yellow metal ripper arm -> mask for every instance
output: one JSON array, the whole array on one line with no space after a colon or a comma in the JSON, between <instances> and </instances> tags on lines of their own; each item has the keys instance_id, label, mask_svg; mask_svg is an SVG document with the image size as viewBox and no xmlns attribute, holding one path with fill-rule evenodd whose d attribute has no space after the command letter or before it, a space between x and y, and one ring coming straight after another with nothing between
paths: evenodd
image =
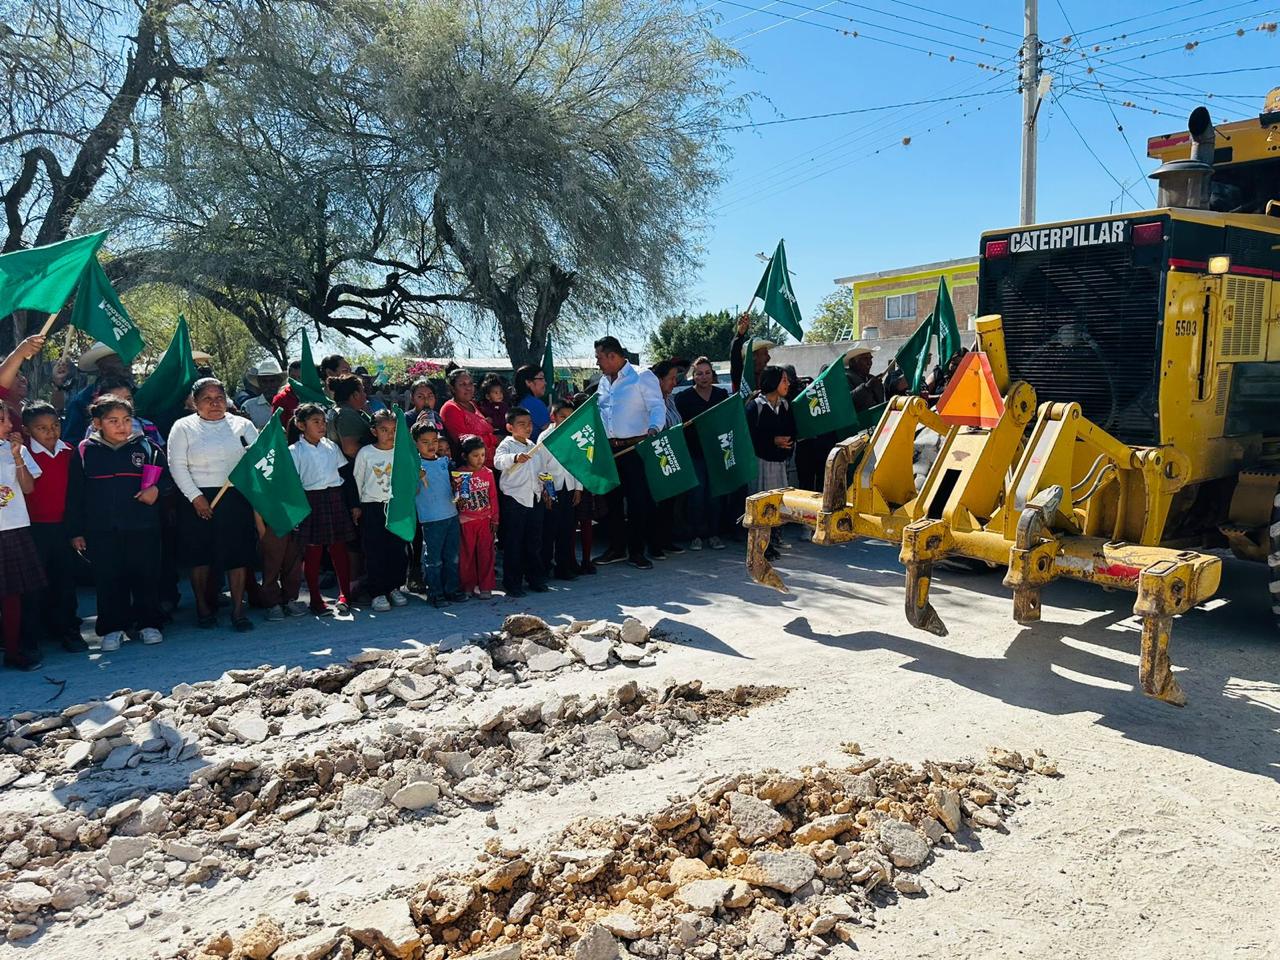
<instances>
[{"instance_id":1,"label":"yellow metal ripper arm","mask_svg":"<svg viewBox=\"0 0 1280 960\"><path fill-rule=\"evenodd\" d=\"M772 527L791 521L815 528L814 543L840 543L863 537L900 543L906 578L905 614L910 624L941 636L947 629L929 599L933 565L951 555L973 558L1008 567L1004 583L1013 590L1015 620L1026 624L1040 619L1040 590L1061 576L1138 593L1133 612L1143 620L1139 683L1145 694L1179 705L1186 700L1171 672L1168 648L1172 618L1213 596L1222 570L1218 557L1158 546L1172 498L1188 475L1187 459L1172 447L1135 448L1125 445L1082 416L1078 404L1036 404L1035 391L1025 382L1008 382L999 318L984 318L977 324L988 366L1004 395L998 419L990 427L949 426L919 398L894 398L874 431L839 444L829 455L822 494L788 489L748 497L745 524L749 530L749 568L756 581L786 590L765 556ZM912 466L915 433L923 425L945 437L938 457L917 493Z\"/></svg>"}]
</instances>

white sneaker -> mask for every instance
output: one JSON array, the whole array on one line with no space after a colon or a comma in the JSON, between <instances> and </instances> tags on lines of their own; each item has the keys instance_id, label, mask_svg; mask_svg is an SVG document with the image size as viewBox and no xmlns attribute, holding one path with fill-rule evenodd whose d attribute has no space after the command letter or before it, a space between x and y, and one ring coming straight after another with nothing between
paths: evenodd
<instances>
[{"instance_id":1,"label":"white sneaker","mask_svg":"<svg viewBox=\"0 0 1280 960\"><path fill-rule=\"evenodd\" d=\"M299 617L308 615L311 612L308 604L299 600L289 602L283 609L286 615L290 617Z\"/></svg>"},{"instance_id":2,"label":"white sneaker","mask_svg":"<svg viewBox=\"0 0 1280 960\"><path fill-rule=\"evenodd\" d=\"M720 550L725 549L725 545L718 536L713 536L709 538L708 543L709 547L714 550Z\"/></svg>"},{"instance_id":3,"label":"white sneaker","mask_svg":"<svg viewBox=\"0 0 1280 960\"><path fill-rule=\"evenodd\" d=\"M694 537L689 544L688 549L692 551L701 551L703 548L703 543L702 539L698 537Z\"/></svg>"},{"instance_id":4,"label":"white sneaker","mask_svg":"<svg viewBox=\"0 0 1280 960\"><path fill-rule=\"evenodd\" d=\"M163 642L163 636L160 630L155 628L142 628L140 635L141 642L146 645L153 645Z\"/></svg>"},{"instance_id":5,"label":"white sneaker","mask_svg":"<svg viewBox=\"0 0 1280 960\"><path fill-rule=\"evenodd\" d=\"M101 638L101 646L100 648L102 652L114 652L120 649L123 637L123 633L119 631L115 631L106 635Z\"/></svg>"},{"instance_id":6,"label":"white sneaker","mask_svg":"<svg viewBox=\"0 0 1280 960\"><path fill-rule=\"evenodd\" d=\"M398 607L402 607L410 603L408 598L400 589L392 589L388 595L392 605Z\"/></svg>"},{"instance_id":7,"label":"white sneaker","mask_svg":"<svg viewBox=\"0 0 1280 960\"><path fill-rule=\"evenodd\" d=\"M376 612L387 612L392 609L392 605L387 596L379 595L372 600L372 609Z\"/></svg>"},{"instance_id":8,"label":"white sneaker","mask_svg":"<svg viewBox=\"0 0 1280 960\"><path fill-rule=\"evenodd\" d=\"M280 621L284 619L286 615L284 608L279 605L268 607L265 614L265 620L270 621Z\"/></svg>"}]
</instances>

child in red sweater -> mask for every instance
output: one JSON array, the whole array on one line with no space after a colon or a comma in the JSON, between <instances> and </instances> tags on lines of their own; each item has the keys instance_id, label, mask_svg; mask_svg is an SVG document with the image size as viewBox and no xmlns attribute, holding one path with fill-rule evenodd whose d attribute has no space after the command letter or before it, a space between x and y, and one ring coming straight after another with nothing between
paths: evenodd
<instances>
[{"instance_id":1,"label":"child in red sweater","mask_svg":"<svg viewBox=\"0 0 1280 960\"><path fill-rule=\"evenodd\" d=\"M29 403L22 412L22 420L29 438L27 448L41 471L26 499L31 522L30 532L46 576L46 587L24 595L23 625L32 646L41 637L56 639L67 652L83 652L89 648L80 631L81 620L77 611L76 582L76 559L64 521L67 497L69 468L73 457L73 448L61 440L61 423L54 406L43 402Z\"/></svg>"},{"instance_id":2,"label":"child in red sweater","mask_svg":"<svg viewBox=\"0 0 1280 960\"><path fill-rule=\"evenodd\" d=\"M460 583L463 591L486 599L491 597L495 582L495 537L499 522L498 493L493 472L485 466L486 450L483 439L474 435L461 437L461 450L465 465L462 470L453 473L452 478L461 526L459 560Z\"/></svg>"},{"instance_id":3,"label":"child in red sweater","mask_svg":"<svg viewBox=\"0 0 1280 960\"><path fill-rule=\"evenodd\" d=\"M40 470L21 440L6 406L0 403L0 628L3 638L5 667L25 670L34 670L42 663L37 647L30 646L22 629L23 595L44 587L44 574L29 531L30 522L25 499L33 489Z\"/></svg>"}]
</instances>

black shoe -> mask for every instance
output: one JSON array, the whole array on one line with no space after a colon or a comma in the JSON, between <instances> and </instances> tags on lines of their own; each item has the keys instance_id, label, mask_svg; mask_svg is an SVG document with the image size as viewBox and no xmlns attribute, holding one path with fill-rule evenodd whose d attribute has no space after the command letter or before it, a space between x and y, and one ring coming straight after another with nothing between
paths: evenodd
<instances>
[{"instance_id":1,"label":"black shoe","mask_svg":"<svg viewBox=\"0 0 1280 960\"><path fill-rule=\"evenodd\" d=\"M655 560L663 561L667 559L666 555L662 548L652 548L649 552L650 557Z\"/></svg>"},{"instance_id":2,"label":"black shoe","mask_svg":"<svg viewBox=\"0 0 1280 960\"><path fill-rule=\"evenodd\" d=\"M597 566L592 562L587 562L579 565L577 570L580 575L595 575L597 572Z\"/></svg>"},{"instance_id":3,"label":"black shoe","mask_svg":"<svg viewBox=\"0 0 1280 960\"><path fill-rule=\"evenodd\" d=\"M198 615L197 624L200 629L212 629L218 627L218 620L216 614Z\"/></svg>"},{"instance_id":4,"label":"black shoe","mask_svg":"<svg viewBox=\"0 0 1280 960\"><path fill-rule=\"evenodd\" d=\"M63 650L69 652L84 652L89 649L88 644L78 632L67 634L62 640L61 645Z\"/></svg>"},{"instance_id":5,"label":"black shoe","mask_svg":"<svg viewBox=\"0 0 1280 960\"><path fill-rule=\"evenodd\" d=\"M3 662L6 668L14 669L26 672L37 670L41 665L42 660L39 654L12 653L5 653Z\"/></svg>"},{"instance_id":6,"label":"black shoe","mask_svg":"<svg viewBox=\"0 0 1280 960\"><path fill-rule=\"evenodd\" d=\"M627 559L627 554L622 551L616 551L611 549L593 559L596 565L606 565L620 562Z\"/></svg>"},{"instance_id":7,"label":"black shoe","mask_svg":"<svg viewBox=\"0 0 1280 960\"><path fill-rule=\"evenodd\" d=\"M509 598L522 598L527 595L525 591L520 589L514 589L510 590L506 590L505 595Z\"/></svg>"},{"instance_id":8,"label":"black shoe","mask_svg":"<svg viewBox=\"0 0 1280 960\"><path fill-rule=\"evenodd\" d=\"M448 605L449 601L446 597L438 596L429 596L428 601L433 607L437 609Z\"/></svg>"},{"instance_id":9,"label":"black shoe","mask_svg":"<svg viewBox=\"0 0 1280 960\"><path fill-rule=\"evenodd\" d=\"M536 584L531 584L529 589L537 593L541 593L548 592L550 589L546 583L534 583Z\"/></svg>"},{"instance_id":10,"label":"black shoe","mask_svg":"<svg viewBox=\"0 0 1280 960\"><path fill-rule=\"evenodd\" d=\"M674 555L682 554L686 552L685 548L673 543L672 544L668 544L663 547L664 552Z\"/></svg>"},{"instance_id":11,"label":"black shoe","mask_svg":"<svg viewBox=\"0 0 1280 960\"><path fill-rule=\"evenodd\" d=\"M242 616L237 618L233 618L232 624L235 631L241 633L249 632L255 629L254 624L248 617Z\"/></svg>"},{"instance_id":12,"label":"black shoe","mask_svg":"<svg viewBox=\"0 0 1280 960\"><path fill-rule=\"evenodd\" d=\"M653 569L653 563L647 558L643 556L629 558L628 563L632 566L638 569L645 570Z\"/></svg>"},{"instance_id":13,"label":"black shoe","mask_svg":"<svg viewBox=\"0 0 1280 960\"><path fill-rule=\"evenodd\" d=\"M448 601L453 603L466 602L469 598L468 594L460 590L447 594Z\"/></svg>"},{"instance_id":14,"label":"black shoe","mask_svg":"<svg viewBox=\"0 0 1280 960\"><path fill-rule=\"evenodd\" d=\"M578 574L571 570L558 570L555 574L555 579L565 581L572 581L577 579Z\"/></svg>"}]
</instances>

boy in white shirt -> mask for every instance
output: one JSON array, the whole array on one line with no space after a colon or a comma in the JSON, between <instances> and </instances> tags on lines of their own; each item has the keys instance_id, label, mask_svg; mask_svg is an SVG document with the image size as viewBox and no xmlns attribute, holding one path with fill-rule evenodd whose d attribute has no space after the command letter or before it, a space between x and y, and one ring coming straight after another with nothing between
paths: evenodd
<instances>
[{"instance_id":1,"label":"boy in white shirt","mask_svg":"<svg viewBox=\"0 0 1280 960\"><path fill-rule=\"evenodd\" d=\"M574 541L577 522L576 511L583 494L582 484L566 471L554 456L544 450L546 457L546 472L552 476L551 486L554 491L554 498L543 517L542 560L544 571L553 571L557 580L573 580L577 578ZM551 408L552 423L541 434L544 440L572 414L575 408L573 403L565 398L554 402Z\"/></svg>"},{"instance_id":2,"label":"boy in white shirt","mask_svg":"<svg viewBox=\"0 0 1280 960\"><path fill-rule=\"evenodd\" d=\"M541 557L543 520L546 512L543 502L545 496L542 476L546 471L546 453L530 441L533 429L531 414L523 407L513 407L506 416L509 433L498 446L494 458L495 470L501 471L500 479L503 570L503 588L508 597L522 597L526 595L523 589L524 581L535 592L547 592L546 576Z\"/></svg>"},{"instance_id":3,"label":"boy in white shirt","mask_svg":"<svg viewBox=\"0 0 1280 960\"><path fill-rule=\"evenodd\" d=\"M361 538L365 557L365 588L373 596L372 609L378 612L386 612L393 606L404 606L409 600L401 589L405 582L408 558L408 544L386 528L386 513L392 492L392 474L397 418L391 410L379 410L373 417L374 444L362 447L355 458L354 475L359 497Z\"/></svg>"}]
</instances>

